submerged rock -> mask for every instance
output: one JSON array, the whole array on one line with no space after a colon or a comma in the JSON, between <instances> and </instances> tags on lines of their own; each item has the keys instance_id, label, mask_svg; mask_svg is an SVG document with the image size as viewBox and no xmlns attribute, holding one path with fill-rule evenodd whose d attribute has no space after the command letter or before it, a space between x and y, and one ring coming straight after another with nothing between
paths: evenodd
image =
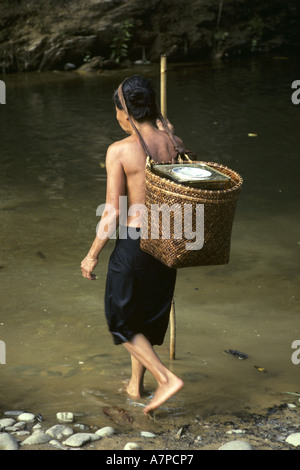
<instances>
[{"instance_id":1,"label":"submerged rock","mask_svg":"<svg viewBox=\"0 0 300 470\"><path fill-rule=\"evenodd\" d=\"M25 412L23 411L13 410L9 410L4 412L4 415L10 417L17 417L21 414Z\"/></svg>"},{"instance_id":2,"label":"submerged rock","mask_svg":"<svg viewBox=\"0 0 300 470\"><path fill-rule=\"evenodd\" d=\"M64 70L67 71L71 71L76 69L76 68L75 64L71 63L66 63L64 66Z\"/></svg>"},{"instance_id":3,"label":"submerged rock","mask_svg":"<svg viewBox=\"0 0 300 470\"><path fill-rule=\"evenodd\" d=\"M99 56L95 56L90 60L82 65L76 70L79 72L88 72L86 73L92 72L96 72L101 70L104 66L104 61L103 57Z\"/></svg>"}]
</instances>

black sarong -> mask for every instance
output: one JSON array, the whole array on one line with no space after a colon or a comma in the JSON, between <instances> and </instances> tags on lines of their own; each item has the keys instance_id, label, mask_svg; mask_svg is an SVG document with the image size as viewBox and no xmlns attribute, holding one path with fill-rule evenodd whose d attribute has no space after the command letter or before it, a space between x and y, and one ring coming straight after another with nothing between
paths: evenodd
<instances>
[{"instance_id":1,"label":"black sarong","mask_svg":"<svg viewBox=\"0 0 300 470\"><path fill-rule=\"evenodd\" d=\"M127 226L125 230L126 236L122 239L118 238L114 249L110 257L106 283L105 306L105 312L109 330L112 334L114 343L119 344L130 341L135 334L142 333L152 345L162 345L168 325L169 316L176 280L176 270L168 267L140 249L140 236L139 229Z\"/></svg>"}]
</instances>

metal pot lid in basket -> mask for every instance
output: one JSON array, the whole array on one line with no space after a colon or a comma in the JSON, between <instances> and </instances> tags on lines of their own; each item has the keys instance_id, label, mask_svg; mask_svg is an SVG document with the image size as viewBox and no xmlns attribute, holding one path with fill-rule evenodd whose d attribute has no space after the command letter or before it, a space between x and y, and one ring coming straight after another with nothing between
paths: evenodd
<instances>
[{"instance_id":1,"label":"metal pot lid in basket","mask_svg":"<svg viewBox=\"0 0 300 470\"><path fill-rule=\"evenodd\" d=\"M166 178L170 179L178 183L184 184L205 189L223 189L228 186L231 178L227 175L204 163L200 163L192 162L193 163L175 164L157 164L153 166L154 173Z\"/></svg>"},{"instance_id":2,"label":"metal pot lid in basket","mask_svg":"<svg viewBox=\"0 0 300 470\"><path fill-rule=\"evenodd\" d=\"M172 172L180 178L186 180L201 180L209 178L212 176L212 172L207 170L196 167L190 166L191 167L184 166L180 166L172 169Z\"/></svg>"}]
</instances>

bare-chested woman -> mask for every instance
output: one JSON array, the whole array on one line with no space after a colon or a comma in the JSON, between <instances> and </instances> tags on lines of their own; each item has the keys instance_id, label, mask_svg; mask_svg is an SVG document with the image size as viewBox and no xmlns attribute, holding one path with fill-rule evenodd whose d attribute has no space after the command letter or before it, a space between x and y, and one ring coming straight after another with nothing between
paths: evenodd
<instances>
[{"instance_id":1,"label":"bare-chested woman","mask_svg":"<svg viewBox=\"0 0 300 470\"><path fill-rule=\"evenodd\" d=\"M145 414L161 405L183 387L183 381L171 372L161 361L154 350L153 345L159 345L163 343L168 324L170 308L176 281L176 270L168 268L153 257L140 250L140 218L135 214L127 216L121 237L117 239L115 248L110 258L106 283L105 310L108 326L115 344L123 344L131 355L132 375L127 388L128 394L133 397L141 397L145 370L149 371L156 379L158 386L153 398L144 409ZM122 85L123 94L129 115L123 109L117 91L114 96L116 111L116 117L121 127L129 136L120 141L113 143L108 149L106 158L107 182L106 207L115 209L104 211L98 229L97 235L87 255L81 263L82 275L89 280L95 279L93 271L98 262L98 256L109 239L110 235L119 224L120 210L120 196L127 197L127 209L136 205L141 208L145 203L145 170L146 156L145 151L136 132L140 133L153 160L157 162L170 161L177 154L169 135L155 126L155 122L158 117L155 95L150 81L140 76L134 76L125 80Z\"/></svg>"}]
</instances>

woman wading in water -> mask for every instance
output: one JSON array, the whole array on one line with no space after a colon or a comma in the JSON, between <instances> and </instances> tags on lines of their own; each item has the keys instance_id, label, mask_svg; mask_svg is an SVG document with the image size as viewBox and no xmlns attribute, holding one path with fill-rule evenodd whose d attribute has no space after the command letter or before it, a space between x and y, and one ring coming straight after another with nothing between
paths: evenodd
<instances>
[{"instance_id":1,"label":"woman wading in water","mask_svg":"<svg viewBox=\"0 0 300 470\"><path fill-rule=\"evenodd\" d=\"M140 249L140 219L135 214L126 216L125 227L119 227L123 235L119 237L109 261L105 297L105 312L109 330L115 344L123 344L131 355L132 375L126 391L129 395L136 398L141 396L144 388L143 382L146 369L156 378L158 386L153 398L144 409L145 414L161 405L183 387L183 381L171 372L161 361L154 350L152 345L159 345L163 343L168 324L170 308L176 281L176 270L167 267L154 258ZM108 149L106 157L107 181L106 206L115 210L104 210L95 239L87 255L81 263L82 275L89 280L95 279L93 271L98 262L98 256L114 230L119 225L120 207L120 196L127 196L127 215L129 207L145 207L145 172L146 154L137 132L141 135L149 153L155 162L171 161L177 153L171 140L167 133L157 128L154 124L159 115L155 100L155 93L149 80L139 76L134 76L127 79L120 85L125 102L124 110L121 103L122 99L117 90L114 96L116 111L116 117L121 127L129 136L120 141L113 143Z\"/></svg>"}]
</instances>

